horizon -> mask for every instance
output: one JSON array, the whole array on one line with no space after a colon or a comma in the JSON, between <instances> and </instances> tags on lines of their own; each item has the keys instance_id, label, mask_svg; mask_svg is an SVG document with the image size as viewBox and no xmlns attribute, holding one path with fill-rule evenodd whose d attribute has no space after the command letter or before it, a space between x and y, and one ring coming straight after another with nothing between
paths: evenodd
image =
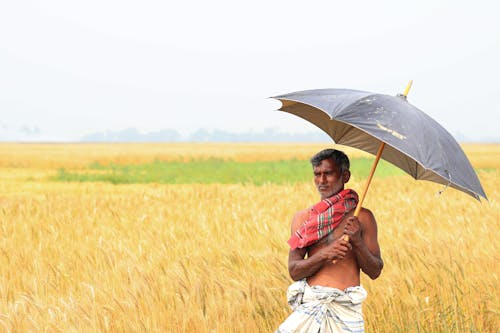
<instances>
[{"instance_id":1,"label":"horizon","mask_svg":"<svg viewBox=\"0 0 500 333\"><path fill-rule=\"evenodd\" d=\"M250 131L238 132L228 131L221 129L212 129L200 128L188 133L181 133L173 129L164 128L158 131L148 132L139 131L137 128L132 127L115 131L109 130L98 132L89 133L75 140L33 140L33 138L26 137L16 140L11 139L7 140L0 138L0 143L82 143L170 143L195 142L232 143L251 142L260 143L266 142L273 143L285 142L296 143L331 143L335 144L331 138L321 130L302 132L292 132L280 131L279 128L266 128L259 131ZM459 144L500 144L500 137L474 139L461 135L452 135Z\"/></svg>"}]
</instances>

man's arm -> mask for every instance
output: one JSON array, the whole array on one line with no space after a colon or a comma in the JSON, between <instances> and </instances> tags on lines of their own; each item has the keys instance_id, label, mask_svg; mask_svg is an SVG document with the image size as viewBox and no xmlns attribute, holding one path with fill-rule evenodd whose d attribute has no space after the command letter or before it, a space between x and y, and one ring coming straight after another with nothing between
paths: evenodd
<instances>
[{"instance_id":1,"label":"man's arm","mask_svg":"<svg viewBox=\"0 0 500 333\"><path fill-rule=\"evenodd\" d=\"M344 233L348 235L361 270L372 279L376 279L380 274L383 267L383 262L381 255L377 237L377 226L375 218L370 210L366 209L362 209L358 217L349 217L344 230Z\"/></svg>"},{"instance_id":2,"label":"man's arm","mask_svg":"<svg viewBox=\"0 0 500 333\"><path fill-rule=\"evenodd\" d=\"M309 250L306 248L297 248L289 251L288 266L290 276L295 281L314 275L323 265L326 262L330 262L334 260L339 260L345 257L346 254L352 247L348 241L346 241L341 237L328 246L326 246L317 251L312 255L305 257ZM293 218L291 229L292 236L295 232L305 220L307 215L306 211L300 211Z\"/></svg>"}]
</instances>

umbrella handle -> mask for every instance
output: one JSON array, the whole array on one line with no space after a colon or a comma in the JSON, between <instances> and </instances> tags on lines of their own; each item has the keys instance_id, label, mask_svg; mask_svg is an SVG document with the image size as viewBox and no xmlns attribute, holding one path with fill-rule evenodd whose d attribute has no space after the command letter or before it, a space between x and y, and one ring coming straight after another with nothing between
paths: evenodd
<instances>
[{"instance_id":1,"label":"umbrella handle","mask_svg":"<svg viewBox=\"0 0 500 333\"><path fill-rule=\"evenodd\" d=\"M361 196L353 214L356 218L359 214L367 192L378 164L385 146L385 142L381 142L371 169L368 178ZM344 234L342 237L345 241L349 241L349 236ZM338 261L333 259L332 263L336 263Z\"/></svg>"}]
</instances>

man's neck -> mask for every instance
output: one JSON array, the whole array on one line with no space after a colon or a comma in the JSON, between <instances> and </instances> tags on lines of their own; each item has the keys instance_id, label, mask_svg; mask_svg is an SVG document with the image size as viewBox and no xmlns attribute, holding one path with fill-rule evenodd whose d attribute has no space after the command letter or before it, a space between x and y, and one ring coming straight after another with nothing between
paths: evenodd
<instances>
[{"instance_id":1,"label":"man's neck","mask_svg":"<svg viewBox=\"0 0 500 333\"><path fill-rule=\"evenodd\" d=\"M338 194L344 190L346 188L343 188L341 189L337 192L329 196L324 196L326 197L320 196L320 200L322 200L330 198Z\"/></svg>"}]
</instances>

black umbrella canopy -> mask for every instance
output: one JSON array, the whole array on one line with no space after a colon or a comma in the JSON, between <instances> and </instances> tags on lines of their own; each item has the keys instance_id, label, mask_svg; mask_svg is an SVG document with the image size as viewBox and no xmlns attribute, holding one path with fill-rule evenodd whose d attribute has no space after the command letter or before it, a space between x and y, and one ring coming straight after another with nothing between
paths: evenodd
<instances>
[{"instance_id":1,"label":"black umbrella canopy","mask_svg":"<svg viewBox=\"0 0 500 333\"><path fill-rule=\"evenodd\" d=\"M336 143L356 148L375 155L383 141L386 145L380 157L397 166L417 180L427 180L449 186L466 193L479 200L481 196L487 199L486 195L473 168L462 149L452 135L438 123L422 111L409 103L403 95L393 96L349 89L320 89L296 92L273 97L283 103L279 110L296 115L316 125L328 134Z\"/></svg>"}]
</instances>

